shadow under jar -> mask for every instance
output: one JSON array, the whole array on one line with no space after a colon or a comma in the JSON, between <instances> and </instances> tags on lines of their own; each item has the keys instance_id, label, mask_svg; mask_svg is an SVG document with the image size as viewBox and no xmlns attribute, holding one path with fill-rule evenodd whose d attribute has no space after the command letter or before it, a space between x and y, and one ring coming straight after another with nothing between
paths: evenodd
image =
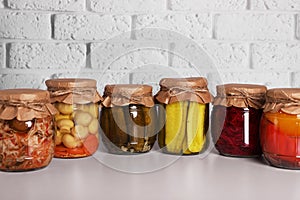
<instances>
[{"instance_id":1,"label":"shadow under jar","mask_svg":"<svg viewBox=\"0 0 300 200\"><path fill-rule=\"evenodd\" d=\"M268 90L267 95L266 104L264 110L263 116L261 122L261 134L260 136L262 149L265 160L270 164L274 166L282 168L295 169L300 169L300 88L295 89L289 88L280 88L276 89L272 89Z\"/></svg>"},{"instance_id":2,"label":"shadow under jar","mask_svg":"<svg viewBox=\"0 0 300 200\"><path fill-rule=\"evenodd\" d=\"M55 143L56 143L54 156L58 158L77 158L90 156L97 151L99 143L99 102L103 99L98 93L96 89L96 81L92 79L74 79L70 78L68 79L51 79L46 81L46 84L51 95L51 101L58 111L58 113L55 117L56 135Z\"/></svg>"},{"instance_id":3,"label":"shadow under jar","mask_svg":"<svg viewBox=\"0 0 300 200\"><path fill-rule=\"evenodd\" d=\"M211 127L212 137L216 148L220 154L225 156L246 157L256 157L261 155L261 151L259 137L259 133L260 121L265 101L265 96L267 89L266 87L261 85L241 84L226 84L217 86L217 95L214 100L214 105L211 119L212 129Z\"/></svg>"},{"instance_id":4,"label":"shadow under jar","mask_svg":"<svg viewBox=\"0 0 300 200\"><path fill-rule=\"evenodd\" d=\"M101 110L100 121L100 125L103 132L102 140L109 153L120 154L145 153L151 150L156 140L156 130L155 132L157 115L152 94L152 87L147 85L129 84L120 84L118 85L106 85L104 93L104 99L102 103L103 106Z\"/></svg>"},{"instance_id":5,"label":"shadow under jar","mask_svg":"<svg viewBox=\"0 0 300 200\"><path fill-rule=\"evenodd\" d=\"M161 105L158 110L159 114L159 122L165 124L159 133L158 138L159 147L161 148L163 153L190 155L199 153L205 149L206 139L206 135L209 125L209 104L212 100L212 97L207 87L207 80L202 77L193 77L189 78L165 78L160 81L160 90L155 97L156 101Z\"/></svg>"},{"instance_id":6,"label":"shadow under jar","mask_svg":"<svg viewBox=\"0 0 300 200\"><path fill-rule=\"evenodd\" d=\"M9 89L0 91L0 170L7 171L25 171L38 169L48 166L54 154L54 134L53 115L57 112L50 102L50 94L46 91L34 89Z\"/></svg>"}]
</instances>

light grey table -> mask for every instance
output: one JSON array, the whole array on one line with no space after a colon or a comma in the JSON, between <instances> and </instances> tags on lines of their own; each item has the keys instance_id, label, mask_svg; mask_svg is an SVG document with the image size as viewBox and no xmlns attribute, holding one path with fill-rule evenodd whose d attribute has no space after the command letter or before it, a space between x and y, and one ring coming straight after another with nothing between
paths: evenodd
<instances>
[{"instance_id":1,"label":"light grey table","mask_svg":"<svg viewBox=\"0 0 300 200\"><path fill-rule=\"evenodd\" d=\"M168 167L150 173L134 174L120 172L112 169L102 164L94 157L70 160L54 159L48 167L41 170L30 172L12 173L0 172L0 200L6 200L90 200L95 199L100 200L143 200L147 199L158 200L162 199L179 200L234 200L277 199L296 200L300 200L300 171L286 170L271 167L256 159L234 158L223 157L213 152L203 159L196 156L192 156L182 157Z\"/></svg>"}]
</instances>

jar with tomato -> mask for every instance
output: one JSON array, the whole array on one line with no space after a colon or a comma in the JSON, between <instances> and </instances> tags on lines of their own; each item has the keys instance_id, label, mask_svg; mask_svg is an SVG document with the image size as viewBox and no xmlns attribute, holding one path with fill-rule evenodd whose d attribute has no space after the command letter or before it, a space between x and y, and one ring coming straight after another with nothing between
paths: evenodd
<instances>
[{"instance_id":1,"label":"jar with tomato","mask_svg":"<svg viewBox=\"0 0 300 200\"><path fill-rule=\"evenodd\" d=\"M266 104L264 110L263 116L261 120L260 136L262 149L265 160L270 164L277 167L292 169L300 169L300 89L284 88L276 88L268 90L267 95Z\"/></svg>"},{"instance_id":2,"label":"jar with tomato","mask_svg":"<svg viewBox=\"0 0 300 200\"><path fill-rule=\"evenodd\" d=\"M96 80L90 79L74 79L71 78L67 79L52 79L45 81L51 96L51 101L59 112L55 117L56 135L55 143L56 143L54 156L58 158L75 158L91 156L97 150L99 143L99 104L102 98L98 93L96 89Z\"/></svg>"},{"instance_id":3,"label":"jar with tomato","mask_svg":"<svg viewBox=\"0 0 300 200\"><path fill-rule=\"evenodd\" d=\"M225 156L246 157L256 157L261 155L261 151L259 139L259 134L260 120L262 113L265 100L266 87L261 85L243 84L226 84L217 86L217 95L214 100L214 105L211 118L212 128L211 127L212 137L216 148L220 154Z\"/></svg>"},{"instance_id":4,"label":"jar with tomato","mask_svg":"<svg viewBox=\"0 0 300 200\"><path fill-rule=\"evenodd\" d=\"M0 170L5 171L25 171L39 169L48 166L54 154L54 132L55 132L53 120L53 115L57 113L57 110L50 104L50 96L47 91L35 89L8 89L0 91Z\"/></svg>"}]
</instances>

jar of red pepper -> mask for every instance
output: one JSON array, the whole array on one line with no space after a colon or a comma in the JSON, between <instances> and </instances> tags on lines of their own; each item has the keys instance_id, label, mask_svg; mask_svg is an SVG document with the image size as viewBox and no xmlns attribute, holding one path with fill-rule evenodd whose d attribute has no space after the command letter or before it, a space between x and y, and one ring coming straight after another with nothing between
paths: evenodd
<instances>
[{"instance_id":1,"label":"jar of red pepper","mask_svg":"<svg viewBox=\"0 0 300 200\"><path fill-rule=\"evenodd\" d=\"M281 88L279 89L274 89L268 90L267 94L266 103L263 114L261 122L261 134L260 136L262 149L265 160L269 162L272 165L277 167L293 169L300 169L300 88L294 89Z\"/></svg>"},{"instance_id":2,"label":"jar of red pepper","mask_svg":"<svg viewBox=\"0 0 300 200\"><path fill-rule=\"evenodd\" d=\"M217 86L217 95L214 101L214 105L212 113L212 126L211 130L216 149L218 150L221 155L241 157L255 157L261 155L261 151L259 139L259 131L260 121L265 101L265 94L267 89L264 85L241 84L226 84Z\"/></svg>"},{"instance_id":3,"label":"jar of red pepper","mask_svg":"<svg viewBox=\"0 0 300 200\"><path fill-rule=\"evenodd\" d=\"M45 167L49 164L52 159L54 152L54 131L53 116L57 111L50 103L50 94L46 91L34 89L9 89L0 91L0 170L7 171L24 171L33 170Z\"/></svg>"}]
</instances>

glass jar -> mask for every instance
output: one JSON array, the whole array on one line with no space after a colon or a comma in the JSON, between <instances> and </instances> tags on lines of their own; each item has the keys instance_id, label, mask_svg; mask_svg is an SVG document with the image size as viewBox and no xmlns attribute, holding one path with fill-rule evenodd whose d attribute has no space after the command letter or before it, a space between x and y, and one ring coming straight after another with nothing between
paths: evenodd
<instances>
[{"instance_id":1,"label":"glass jar","mask_svg":"<svg viewBox=\"0 0 300 200\"><path fill-rule=\"evenodd\" d=\"M56 112L56 110L50 103L50 94L46 91L34 89L9 89L7 90L0 90L0 170L7 171L25 171L38 169L48 166L53 157L54 149L54 133L53 116Z\"/></svg>"},{"instance_id":2,"label":"glass jar","mask_svg":"<svg viewBox=\"0 0 300 200\"><path fill-rule=\"evenodd\" d=\"M150 151L156 140L155 126L157 117L156 118L157 113L155 109L152 93L152 87L147 85L123 84L117 85L106 85L104 93L104 99L102 103L103 107L101 111L100 124L104 134L102 138L105 145L109 153L120 154L143 153Z\"/></svg>"},{"instance_id":3,"label":"glass jar","mask_svg":"<svg viewBox=\"0 0 300 200\"><path fill-rule=\"evenodd\" d=\"M51 96L51 101L59 112L55 117L56 134L55 145L56 143L54 156L58 158L75 158L91 156L97 150L99 143L99 103L102 98L98 93L96 89L96 81L92 79L74 79L55 79L47 80L46 83Z\"/></svg>"},{"instance_id":4,"label":"glass jar","mask_svg":"<svg viewBox=\"0 0 300 200\"><path fill-rule=\"evenodd\" d=\"M260 121L265 100L266 87L261 85L239 84L226 84L217 86L217 95L214 100L214 105L212 113L212 129L211 127L212 137L216 148L220 154L225 156L248 157L256 157L261 155L261 151L259 139L259 133Z\"/></svg>"},{"instance_id":5,"label":"glass jar","mask_svg":"<svg viewBox=\"0 0 300 200\"><path fill-rule=\"evenodd\" d=\"M158 135L158 143L163 152L173 154L181 154L186 155L197 154L204 150L206 142L206 135L209 124L209 104L212 100L212 97L207 87L207 80L202 77L192 77L190 78L165 78L160 81L160 91L155 95L156 100L161 106L159 110L159 121L165 123Z\"/></svg>"},{"instance_id":6,"label":"glass jar","mask_svg":"<svg viewBox=\"0 0 300 200\"><path fill-rule=\"evenodd\" d=\"M279 88L277 89L272 89L268 90L267 95L266 104L264 110L263 116L261 120L260 137L262 149L265 160L269 162L272 165L277 167L293 169L300 169L300 88L295 89Z\"/></svg>"}]
</instances>

